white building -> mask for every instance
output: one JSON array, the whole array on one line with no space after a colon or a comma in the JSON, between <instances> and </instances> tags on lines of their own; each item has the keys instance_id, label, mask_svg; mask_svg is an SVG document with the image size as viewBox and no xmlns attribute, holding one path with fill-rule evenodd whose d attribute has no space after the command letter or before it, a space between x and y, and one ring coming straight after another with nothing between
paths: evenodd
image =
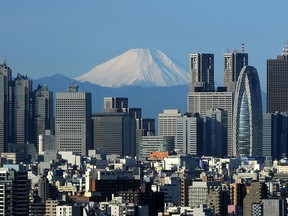
<instances>
[{"instance_id":1,"label":"white building","mask_svg":"<svg viewBox=\"0 0 288 216\"><path fill-rule=\"evenodd\" d=\"M167 109L162 112L164 113L159 113L158 116L158 135L161 136L175 136L176 134L176 125L177 117L183 116L182 115L179 110L175 109Z\"/></svg>"},{"instance_id":2,"label":"white building","mask_svg":"<svg viewBox=\"0 0 288 216\"><path fill-rule=\"evenodd\" d=\"M59 151L72 151L77 154L86 155L89 148L91 148L91 109L91 93L82 92L78 92L78 86L73 84L68 87L67 92L56 93L56 131L57 147Z\"/></svg>"}]
</instances>

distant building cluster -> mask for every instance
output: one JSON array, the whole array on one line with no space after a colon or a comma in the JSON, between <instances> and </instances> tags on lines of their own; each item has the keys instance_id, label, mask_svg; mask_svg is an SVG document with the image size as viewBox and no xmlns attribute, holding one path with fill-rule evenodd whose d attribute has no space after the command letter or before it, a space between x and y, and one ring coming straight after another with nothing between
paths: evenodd
<instances>
[{"instance_id":1,"label":"distant building cluster","mask_svg":"<svg viewBox=\"0 0 288 216\"><path fill-rule=\"evenodd\" d=\"M79 91L79 87L72 82L65 92L52 93L45 84L32 90L32 81L25 75L19 75L12 79L12 71L5 62L0 67L0 215L62 215L105 215L109 216L124 215L163 216L184 215L287 215L288 185L288 62L288 49L284 49L282 54L275 59L267 60L267 113L263 114L260 84L257 69L248 64L248 53L245 53L243 44L241 52L236 51L224 53L224 71L223 86L216 87L214 81L214 55L210 53L198 53L190 54L190 76L189 91L187 95L187 110L183 113L176 108L166 109L158 113L157 128L155 119L142 117L142 109L138 107L129 107L128 97L103 97L104 109L101 113L92 113L92 93Z\"/></svg>"}]
</instances>

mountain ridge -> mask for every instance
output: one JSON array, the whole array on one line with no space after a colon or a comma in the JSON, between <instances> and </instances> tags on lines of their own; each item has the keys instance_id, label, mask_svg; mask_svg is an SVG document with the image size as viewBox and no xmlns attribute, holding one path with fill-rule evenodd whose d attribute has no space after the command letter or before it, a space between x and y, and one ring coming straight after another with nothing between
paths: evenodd
<instances>
[{"instance_id":1,"label":"mountain ridge","mask_svg":"<svg viewBox=\"0 0 288 216\"><path fill-rule=\"evenodd\" d=\"M186 85L189 81L189 74L186 68L182 65L168 56L160 50L154 48L152 49L134 48L136 49L131 49L101 64L94 67L90 71L75 78L78 81L83 82L87 81L101 86L108 87L138 86L144 87L161 86L169 86Z\"/></svg>"}]
</instances>

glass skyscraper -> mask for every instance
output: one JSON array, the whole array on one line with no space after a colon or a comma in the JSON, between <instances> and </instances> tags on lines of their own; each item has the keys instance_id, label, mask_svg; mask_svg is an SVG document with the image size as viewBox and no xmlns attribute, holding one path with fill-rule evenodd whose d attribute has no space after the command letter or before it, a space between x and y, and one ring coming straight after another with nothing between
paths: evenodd
<instances>
[{"instance_id":1,"label":"glass skyscraper","mask_svg":"<svg viewBox=\"0 0 288 216\"><path fill-rule=\"evenodd\" d=\"M250 66L245 66L241 71L236 84L235 97L234 101L233 124L233 145L234 155L245 156L262 156L262 108L261 91L259 79L257 71L254 67Z\"/></svg>"}]
</instances>

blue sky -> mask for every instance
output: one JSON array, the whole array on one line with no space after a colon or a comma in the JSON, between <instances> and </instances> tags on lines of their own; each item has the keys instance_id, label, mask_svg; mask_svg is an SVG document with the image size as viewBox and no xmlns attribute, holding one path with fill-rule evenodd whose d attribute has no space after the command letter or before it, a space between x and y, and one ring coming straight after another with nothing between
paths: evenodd
<instances>
[{"instance_id":1,"label":"blue sky","mask_svg":"<svg viewBox=\"0 0 288 216\"><path fill-rule=\"evenodd\" d=\"M0 59L6 57L8 65L12 68L14 76L18 73L27 74L34 79L59 73L72 78L89 71L93 67L132 48L158 48L179 62L188 67L188 54L195 52L209 52L215 54L215 80L222 83L223 77L223 55L226 51L236 49L241 50L241 43L245 42L245 49L249 54L249 64L257 68L262 84L262 89L266 91L266 59L275 57L281 53L284 42L288 41L287 12L288 0L271 1L255 0L251 1L247 0L238 1L224 0L219 1L211 0L203 1L183 0L179 1L173 0L128 0L116 1L108 0L102 1L94 0L80 1L72 0L50 1L28 0L23 1L9 0L2 0L0 10L0 24L1 28L0 41Z\"/></svg>"}]
</instances>

